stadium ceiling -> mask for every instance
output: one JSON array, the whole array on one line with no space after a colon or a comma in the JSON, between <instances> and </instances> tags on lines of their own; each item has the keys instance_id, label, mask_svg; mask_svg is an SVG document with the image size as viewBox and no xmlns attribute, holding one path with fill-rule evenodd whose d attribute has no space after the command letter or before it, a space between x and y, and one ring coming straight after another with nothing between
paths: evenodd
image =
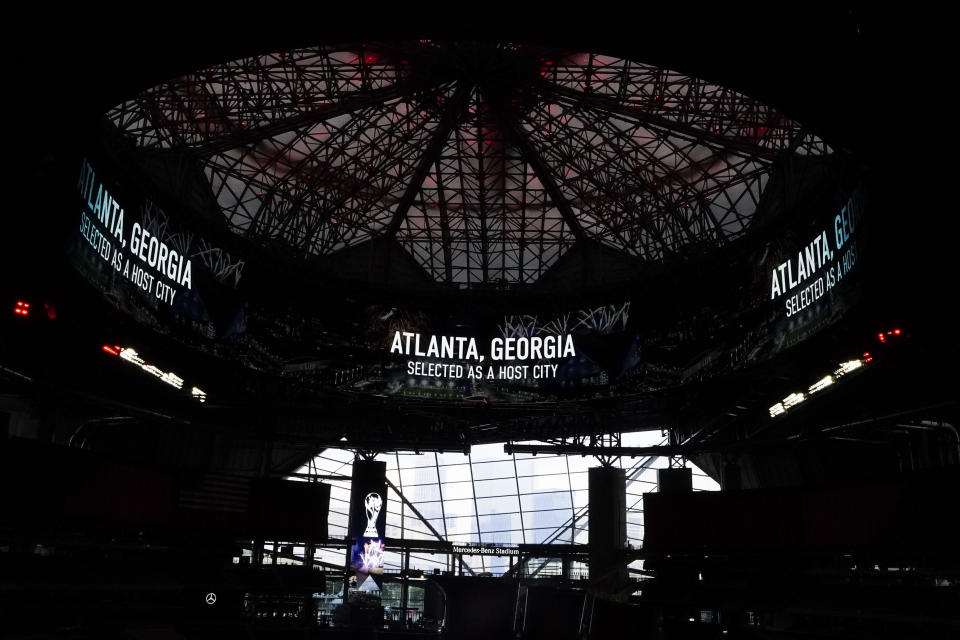
<instances>
[{"instance_id":1,"label":"stadium ceiling","mask_svg":"<svg viewBox=\"0 0 960 640\"><path fill-rule=\"evenodd\" d=\"M156 86L108 111L108 119L143 152L188 154L199 162L230 231L252 242L279 247L301 257L326 256L380 237L394 238L436 282L457 287L535 283L575 242L591 240L643 261L664 262L688 247L720 247L748 231L775 160L786 155L825 155L833 152L822 140L772 108L739 93L688 75L620 58L509 43L487 44L420 40L304 48L241 59L209 67Z\"/></svg>"}]
</instances>

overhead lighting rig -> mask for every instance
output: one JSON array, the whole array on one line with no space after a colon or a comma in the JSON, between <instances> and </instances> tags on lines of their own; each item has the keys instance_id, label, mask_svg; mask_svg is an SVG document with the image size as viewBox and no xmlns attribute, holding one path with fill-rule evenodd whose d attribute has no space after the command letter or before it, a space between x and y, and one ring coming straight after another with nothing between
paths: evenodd
<instances>
[{"instance_id":1,"label":"overhead lighting rig","mask_svg":"<svg viewBox=\"0 0 960 640\"><path fill-rule=\"evenodd\" d=\"M861 357L840 363L837 369L831 374L826 375L809 386L807 392L795 392L790 394L781 401L771 406L769 412L771 418L784 414L791 408L801 403L813 395L834 384L842 377L861 368L872 361L873 357L870 352L864 352ZM898 337L903 335L902 329L896 328L889 331L878 333L878 338L881 343L886 343L889 337Z\"/></svg>"},{"instance_id":2,"label":"overhead lighting rig","mask_svg":"<svg viewBox=\"0 0 960 640\"><path fill-rule=\"evenodd\" d=\"M839 378L863 366L865 362L859 358L841 363L838 369L832 374L828 374L808 387L807 392L795 392L790 394L782 400L769 408L770 417L775 417L784 414L789 409L798 405L806 400L811 396L836 383Z\"/></svg>"},{"instance_id":3,"label":"overhead lighting rig","mask_svg":"<svg viewBox=\"0 0 960 640\"><path fill-rule=\"evenodd\" d=\"M179 390L184 387L184 379L173 372L164 372L158 367L145 361L133 348L116 345L103 345L101 350L106 353L120 358L136 366L145 372L157 378L161 381ZM191 388L191 397L201 403L206 403L207 393L195 386Z\"/></svg>"}]
</instances>

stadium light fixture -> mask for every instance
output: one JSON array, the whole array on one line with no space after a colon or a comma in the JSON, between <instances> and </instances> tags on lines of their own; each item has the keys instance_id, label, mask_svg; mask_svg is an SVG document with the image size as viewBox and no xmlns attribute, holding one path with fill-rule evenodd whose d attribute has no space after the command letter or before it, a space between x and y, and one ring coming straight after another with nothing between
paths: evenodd
<instances>
[{"instance_id":1,"label":"stadium light fixture","mask_svg":"<svg viewBox=\"0 0 960 640\"><path fill-rule=\"evenodd\" d=\"M139 368L143 371L157 378L161 381L179 390L184 388L184 379L172 371L164 371L155 365L145 361L134 348L106 344L101 347L103 352L120 358ZM202 403L206 401L207 393L197 387L191 387L191 397Z\"/></svg>"}]
</instances>

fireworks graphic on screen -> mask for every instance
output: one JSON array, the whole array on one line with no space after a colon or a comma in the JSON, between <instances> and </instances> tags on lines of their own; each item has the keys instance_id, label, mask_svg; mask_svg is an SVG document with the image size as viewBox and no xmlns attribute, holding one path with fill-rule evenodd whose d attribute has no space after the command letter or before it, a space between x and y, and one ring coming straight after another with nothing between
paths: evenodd
<instances>
[{"instance_id":1,"label":"fireworks graphic on screen","mask_svg":"<svg viewBox=\"0 0 960 640\"><path fill-rule=\"evenodd\" d=\"M363 544L363 551L361 555L362 564L361 571L367 571L378 568L382 568L385 543L379 540L371 540Z\"/></svg>"}]
</instances>

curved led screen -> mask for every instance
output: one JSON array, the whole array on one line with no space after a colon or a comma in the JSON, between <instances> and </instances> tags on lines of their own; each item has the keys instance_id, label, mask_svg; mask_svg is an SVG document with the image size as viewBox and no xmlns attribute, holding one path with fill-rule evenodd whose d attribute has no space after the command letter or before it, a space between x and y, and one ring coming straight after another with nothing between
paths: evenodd
<instances>
[{"instance_id":1,"label":"curved led screen","mask_svg":"<svg viewBox=\"0 0 960 640\"><path fill-rule=\"evenodd\" d=\"M543 402L652 392L719 375L760 362L800 342L839 319L859 298L866 196L855 180L844 182L826 172L816 187L760 203L756 232L739 244L703 258L687 259L651 278L641 272L601 304L577 305L576 289L567 303L559 294L550 311L529 308L517 297L515 313L484 304L463 290L461 302L452 306L381 303L358 287L355 295L331 294L296 273L232 255L193 229L187 219L167 215L152 199L120 185L107 170L84 160L75 188L80 212L69 252L74 266L118 308L159 331L190 341L198 348L280 376L303 388L473 404ZM281 303L244 279L245 270L259 276L256 282L297 283L303 294Z\"/></svg>"},{"instance_id":2,"label":"curved led screen","mask_svg":"<svg viewBox=\"0 0 960 640\"><path fill-rule=\"evenodd\" d=\"M156 202L119 184L112 175L100 171L99 167L84 158L76 186L79 208L76 232L70 241L69 254L73 265L114 304L139 320L163 332L177 326L216 340L241 330L235 323L242 323L242 313L236 289L241 280L244 263L172 219Z\"/></svg>"}]
</instances>

